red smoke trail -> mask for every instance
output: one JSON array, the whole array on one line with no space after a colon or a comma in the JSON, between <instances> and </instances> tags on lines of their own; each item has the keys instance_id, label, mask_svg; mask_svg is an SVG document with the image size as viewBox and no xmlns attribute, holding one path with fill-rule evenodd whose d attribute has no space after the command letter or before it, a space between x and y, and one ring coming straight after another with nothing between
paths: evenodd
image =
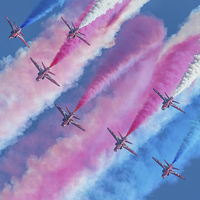
<instances>
[{"instance_id":1,"label":"red smoke trail","mask_svg":"<svg viewBox=\"0 0 200 200\"><path fill-rule=\"evenodd\" d=\"M108 10L104 15L99 17L94 21L90 24L82 28L81 27L81 32L85 34L84 38L89 42L90 42L89 39L94 33L98 27L106 23L110 19L112 19L113 15L114 15L119 12L122 7L130 2L130 0L126 0L122 2L124 3L117 3L113 9ZM53 61L50 66L51 67L57 64L67 56L71 54L79 45L83 43L78 37L69 40L67 38L66 40L55 57ZM84 13L78 20L76 24L79 26L82 21L91 8L94 3L94 1L92 1L89 6L85 9ZM85 44L85 48L91 48L86 44Z\"/></svg>"},{"instance_id":2,"label":"red smoke trail","mask_svg":"<svg viewBox=\"0 0 200 200\"><path fill-rule=\"evenodd\" d=\"M121 114L126 106L128 111L123 114L129 115L133 106L130 104L125 106L121 103L122 99L128 102L134 94L138 94L139 90L134 90L131 88L139 82L143 82L142 79L153 64L158 56L158 51L146 55L142 63L143 68L139 67L139 71L132 68L128 71L128 84L120 80L115 82L116 85L119 84L120 88L116 87L113 97L108 96L104 96L96 100L96 106L88 113L84 114L84 117L81 116L81 124L83 127L87 127L87 134L82 134L78 128L72 126L66 127L65 131L73 134L73 137L68 138L64 138L48 149L48 151L38 159L34 155L29 158L27 163L28 171L24 173L23 177L19 179L15 177L11 185L6 183L4 190L0 195L0 199L6 200L49 199L60 199L59 196L61 190L66 188L68 194L72 193L73 189L78 186L80 178L83 174L86 174L86 181L88 181L87 177L98 170L99 157L106 151L107 159L114 155L113 149L115 141L106 129L106 126L119 130L123 133L127 128L127 123L131 123L131 119L126 121ZM60 123L58 123L59 127L54 125L49 127L43 125L46 124L55 122L55 117L53 112L49 117L45 117L39 121L39 125L35 131L29 139L31 149L39 150L35 148L35 145L39 146L38 143L42 145L41 136L44 143L48 143L48 138L46 141L45 138L51 132L49 136L51 138L53 134L57 133L61 130ZM22 144L18 147L24 150L24 153L27 153L27 146ZM23 164L17 161L18 164L17 167ZM59 115L58 110L54 111ZM126 87L126 91L122 89ZM10 163L8 159L6 163ZM135 150L134 144L132 147ZM109 165L106 160L107 165Z\"/></svg>"},{"instance_id":3,"label":"red smoke trail","mask_svg":"<svg viewBox=\"0 0 200 200\"><path fill-rule=\"evenodd\" d=\"M71 40L66 39L66 40L62 46L61 46L60 50L56 55L53 61L50 66L51 67L52 67L62 60L62 59L68 55L77 48L80 43L80 40L76 38L77 39L69 39ZM92 0L89 4L85 9L83 12L83 13L79 18L75 24L76 27L79 27L82 21L86 16L94 4L94 0ZM66 32L68 33L67 31L69 30L67 26L66 27ZM65 19L66 21L68 20L66 19ZM84 30L83 28L82 30Z\"/></svg>"},{"instance_id":4,"label":"red smoke trail","mask_svg":"<svg viewBox=\"0 0 200 200\"><path fill-rule=\"evenodd\" d=\"M144 16L139 16L127 22L126 24L119 33L116 42L115 48L109 51L109 53L103 63L99 68L96 75L92 81L87 88L87 89L78 104L75 110L76 111L88 102L92 98L98 93L106 86L109 85L110 81L117 78L127 67L125 63L131 60L133 66L136 61L140 59L157 46L161 45L165 34L165 31L161 22L153 17L151 18Z\"/></svg>"},{"instance_id":5,"label":"red smoke trail","mask_svg":"<svg viewBox=\"0 0 200 200\"><path fill-rule=\"evenodd\" d=\"M128 132L126 136L127 136L134 131L151 115L156 112L158 107L162 100L153 90L154 87L157 90L162 93L166 92L170 95L176 87L176 86L180 81L184 73L187 69L189 63L193 61L195 54L199 53L200 47L198 40L200 39L200 34L192 37L188 37L185 41L176 45L171 48L165 53L157 64L156 67L157 70L153 73L152 81L146 91L147 99L141 110L139 111Z\"/></svg>"}]
</instances>

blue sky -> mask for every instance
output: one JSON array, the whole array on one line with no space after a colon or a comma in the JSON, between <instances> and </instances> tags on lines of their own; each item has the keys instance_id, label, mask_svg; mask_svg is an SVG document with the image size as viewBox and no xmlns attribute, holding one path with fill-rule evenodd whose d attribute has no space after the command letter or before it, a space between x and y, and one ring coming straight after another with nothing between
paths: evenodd
<instances>
[{"instance_id":1,"label":"blue sky","mask_svg":"<svg viewBox=\"0 0 200 200\"><path fill-rule=\"evenodd\" d=\"M185 169L181 174L188 179L186 181L180 180L170 182L171 176L166 178L169 180L163 180L164 184L161 185L158 189L154 190L151 194L146 197L147 200L152 200L179 199L184 200L193 199L195 200L200 198L199 188L200 178L199 174L200 159L194 159L189 162ZM4 14L13 22L15 21L18 26L22 26L21 25L29 14L40 1L38 0L34 1L28 1L22 0L15 2L9 0L1 3L0 10L1 15L0 19L1 31L0 45L1 43L0 54L0 58L5 57L9 55L14 56L16 51L21 47L24 47L24 44L18 39L9 40L8 37L10 33L10 27L6 20ZM169 0L152 0L144 6L140 12L148 15L152 14L159 18L163 20L166 28L167 26L167 36L169 37L173 34L177 33L180 27L193 9L199 5L199 1L195 0L189 1L183 1L179 0L175 1ZM25 28L22 32L26 35L25 40L29 41L35 38L41 32L42 28L42 22L43 22L54 13L58 13L62 8L55 8L51 13L47 14L47 16L39 20L33 24ZM81 84L84 83L83 85L87 83L88 79L92 77L92 74L87 76L87 69L84 75L80 81ZM63 99L67 97L76 98L71 90L67 92L62 94L61 99ZM158 177L161 178L161 174L162 168L155 163L155 168L158 169ZM31 132L37 122L37 121L32 124L29 130L25 130L27 134ZM43 117L42 115L48 115L48 110L43 114L39 115L39 119ZM172 160L168 160L168 162L172 162ZM173 157L176 155L172 155L172 159Z\"/></svg>"}]
</instances>

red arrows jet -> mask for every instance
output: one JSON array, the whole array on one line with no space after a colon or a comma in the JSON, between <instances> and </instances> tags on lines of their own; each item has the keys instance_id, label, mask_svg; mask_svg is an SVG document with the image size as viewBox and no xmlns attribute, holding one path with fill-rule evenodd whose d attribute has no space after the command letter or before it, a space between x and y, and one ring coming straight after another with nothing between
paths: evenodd
<instances>
[{"instance_id":1,"label":"red arrows jet","mask_svg":"<svg viewBox=\"0 0 200 200\"><path fill-rule=\"evenodd\" d=\"M39 71L38 75L36 79L36 81L40 81L42 79L46 78L58 86L61 86L52 78L51 77L49 74L49 73L53 75L56 75L50 71L50 67L46 68L44 64L43 65L43 61L42 64L44 68L43 70L32 58L30 58L33 63L37 68Z\"/></svg>"},{"instance_id":2,"label":"red arrows jet","mask_svg":"<svg viewBox=\"0 0 200 200\"><path fill-rule=\"evenodd\" d=\"M121 140L117 135L116 136L114 132L107 127L108 130L112 135L115 139L117 141L115 145L116 145L114 149L115 153L116 152L120 149L124 148L131 152L132 153L137 156L137 154L124 143L126 142L130 144L132 144L131 142L127 141L127 137L122 137L121 133L119 131L119 134L121 138Z\"/></svg>"},{"instance_id":3,"label":"red arrows jet","mask_svg":"<svg viewBox=\"0 0 200 200\"><path fill-rule=\"evenodd\" d=\"M5 16L12 29L11 34L9 37L9 39L16 38L18 37L19 38L23 41L26 46L30 48L30 47L26 42L22 36L22 35L25 36L21 31L23 29L16 27L18 26L14 23L15 26L13 26L13 25L9 19L8 19L6 15Z\"/></svg>"},{"instance_id":4,"label":"red arrows jet","mask_svg":"<svg viewBox=\"0 0 200 200\"><path fill-rule=\"evenodd\" d=\"M165 109L170 107L171 106L175 108L184 113L185 113L185 112L174 104L174 103L178 103L179 105L179 102L173 100L173 97L169 97L166 93L164 94L168 97L167 98L161 94L156 90L153 88L153 89L164 101L163 102L163 106L161 108L162 110L166 110Z\"/></svg>"},{"instance_id":5,"label":"red arrows jet","mask_svg":"<svg viewBox=\"0 0 200 200\"><path fill-rule=\"evenodd\" d=\"M179 174L173 170L172 169L180 170L177 168L173 167L173 164L168 164L166 160L164 158L165 163L166 161L167 166L163 164L155 158L153 157L152 156L153 160L154 160L163 168L162 173L163 171L162 178L164 178L168 175L172 174L176 176L185 180L187 179L183 177Z\"/></svg>"},{"instance_id":6,"label":"red arrows jet","mask_svg":"<svg viewBox=\"0 0 200 200\"><path fill-rule=\"evenodd\" d=\"M64 22L68 27L70 29L69 34L67 37L67 39L75 38L75 36L76 36L86 43L86 44L90 46L90 44L79 34L85 35L79 31L79 27L77 28L75 27L73 23L72 24L71 26L67 21L62 18L64 17L61 17Z\"/></svg>"},{"instance_id":7,"label":"red arrows jet","mask_svg":"<svg viewBox=\"0 0 200 200\"><path fill-rule=\"evenodd\" d=\"M62 114L64 118L63 119L63 123L62 121L61 127L65 127L67 125L72 124L79 128L83 131L85 131L85 129L78 124L73 118L75 118L79 120L81 119L77 117L76 117L74 112L70 112L68 108L66 107L69 114L68 114L55 103L55 105L61 113Z\"/></svg>"}]
</instances>

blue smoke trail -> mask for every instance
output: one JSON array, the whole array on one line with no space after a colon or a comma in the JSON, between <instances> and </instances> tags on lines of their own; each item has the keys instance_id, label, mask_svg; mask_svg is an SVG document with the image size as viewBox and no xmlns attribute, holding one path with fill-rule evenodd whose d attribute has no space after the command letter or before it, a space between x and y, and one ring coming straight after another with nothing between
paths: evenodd
<instances>
[{"instance_id":1,"label":"blue smoke trail","mask_svg":"<svg viewBox=\"0 0 200 200\"><path fill-rule=\"evenodd\" d=\"M176 111L172 110L164 111L169 115L167 124L162 130L157 133L156 137L150 138L137 152L139 157L134 157L124 150L120 151L115 163L105 172L104 171L96 182L89 185L82 191L78 190L75 195L79 195L80 199L97 200L103 199L107 200L122 199L126 196L126 199L143 199L153 191L167 181L177 180L178 178L172 175L164 180L161 178L162 168L150 158L153 156L162 162L165 158L169 163L173 158L173 156L186 136L188 132L192 134L192 131L198 132L197 127L199 123L200 111L200 102L199 100L200 96L199 91L191 105L189 105L184 108L187 114L177 113L175 117L171 118L171 114ZM185 158L180 159L177 167L183 169L183 166L189 161ZM196 154L194 156L194 152L189 152L189 158L199 156L200 152L196 150ZM200 140L191 140L190 147L195 146ZM190 130L191 126L191 118L198 122L194 124L192 130ZM140 137L145 137L147 133L139 132ZM149 128L145 126L144 130L148 133Z\"/></svg>"},{"instance_id":2,"label":"blue smoke trail","mask_svg":"<svg viewBox=\"0 0 200 200\"><path fill-rule=\"evenodd\" d=\"M200 139L200 115L199 117L196 121L192 121L192 125L191 130L184 139L175 157L173 162L171 163L175 163L183 153L190 149L196 142L196 141Z\"/></svg>"},{"instance_id":3,"label":"blue smoke trail","mask_svg":"<svg viewBox=\"0 0 200 200\"><path fill-rule=\"evenodd\" d=\"M22 25L21 28L23 28L33 23L44 16L48 13L53 10L54 7L59 6L63 6L63 5L65 1L66 0L44 0L39 3L39 4L28 17Z\"/></svg>"}]
</instances>

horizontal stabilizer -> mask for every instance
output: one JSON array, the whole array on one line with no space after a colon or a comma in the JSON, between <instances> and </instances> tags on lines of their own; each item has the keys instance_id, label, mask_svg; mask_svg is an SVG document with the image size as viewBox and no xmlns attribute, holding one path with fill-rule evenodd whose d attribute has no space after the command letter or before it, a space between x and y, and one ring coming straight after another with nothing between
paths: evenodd
<instances>
[{"instance_id":1,"label":"horizontal stabilizer","mask_svg":"<svg viewBox=\"0 0 200 200\"><path fill-rule=\"evenodd\" d=\"M126 140L127 143L132 144L131 142L127 141Z\"/></svg>"},{"instance_id":2,"label":"horizontal stabilizer","mask_svg":"<svg viewBox=\"0 0 200 200\"><path fill-rule=\"evenodd\" d=\"M172 168L172 169L179 170L180 170L180 169L173 167Z\"/></svg>"},{"instance_id":3,"label":"horizontal stabilizer","mask_svg":"<svg viewBox=\"0 0 200 200\"><path fill-rule=\"evenodd\" d=\"M85 36L85 34L84 34L80 32L78 33Z\"/></svg>"},{"instance_id":4,"label":"horizontal stabilizer","mask_svg":"<svg viewBox=\"0 0 200 200\"><path fill-rule=\"evenodd\" d=\"M26 36L21 32L19 33L24 36Z\"/></svg>"},{"instance_id":5,"label":"horizontal stabilizer","mask_svg":"<svg viewBox=\"0 0 200 200\"><path fill-rule=\"evenodd\" d=\"M66 108L69 114L70 114L70 112L68 108L67 109L67 105Z\"/></svg>"},{"instance_id":6,"label":"horizontal stabilizer","mask_svg":"<svg viewBox=\"0 0 200 200\"><path fill-rule=\"evenodd\" d=\"M121 138L123 138L120 132L118 131L119 134Z\"/></svg>"},{"instance_id":7,"label":"horizontal stabilizer","mask_svg":"<svg viewBox=\"0 0 200 200\"><path fill-rule=\"evenodd\" d=\"M15 27L18 28L15 22L14 23Z\"/></svg>"},{"instance_id":8,"label":"horizontal stabilizer","mask_svg":"<svg viewBox=\"0 0 200 200\"><path fill-rule=\"evenodd\" d=\"M173 100L172 102L180 104L179 102Z\"/></svg>"},{"instance_id":9,"label":"horizontal stabilizer","mask_svg":"<svg viewBox=\"0 0 200 200\"><path fill-rule=\"evenodd\" d=\"M44 68L45 70L46 68L43 62L42 63L42 64Z\"/></svg>"},{"instance_id":10,"label":"horizontal stabilizer","mask_svg":"<svg viewBox=\"0 0 200 200\"><path fill-rule=\"evenodd\" d=\"M72 23L74 22L71 22L74 29L76 28L74 24Z\"/></svg>"},{"instance_id":11,"label":"horizontal stabilizer","mask_svg":"<svg viewBox=\"0 0 200 200\"><path fill-rule=\"evenodd\" d=\"M168 166L169 166L168 162L164 159L164 160Z\"/></svg>"},{"instance_id":12,"label":"horizontal stabilizer","mask_svg":"<svg viewBox=\"0 0 200 200\"><path fill-rule=\"evenodd\" d=\"M75 118L79 120L81 119L75 116L72 116Z\"/></svg>"},{"instance_id":13,"label":"horizontal stabilizer","mask_svg":"<svg viewBox=\"0 0 200 200\"><path fill-rule=\"evenodd\" d=\"M169 97L165 91L165 95L167 96L168 99Z\"/></svg>"},{"instance_id":14,"label":"horizontal stabilizer","mask_svg":"<svg viewBox=\"0 0 200 200\"><path fill-rule=\"evenodd\" d=\"M50 71L47 72L53 75L56 75Z\"/></svg>"}]
</instances>

